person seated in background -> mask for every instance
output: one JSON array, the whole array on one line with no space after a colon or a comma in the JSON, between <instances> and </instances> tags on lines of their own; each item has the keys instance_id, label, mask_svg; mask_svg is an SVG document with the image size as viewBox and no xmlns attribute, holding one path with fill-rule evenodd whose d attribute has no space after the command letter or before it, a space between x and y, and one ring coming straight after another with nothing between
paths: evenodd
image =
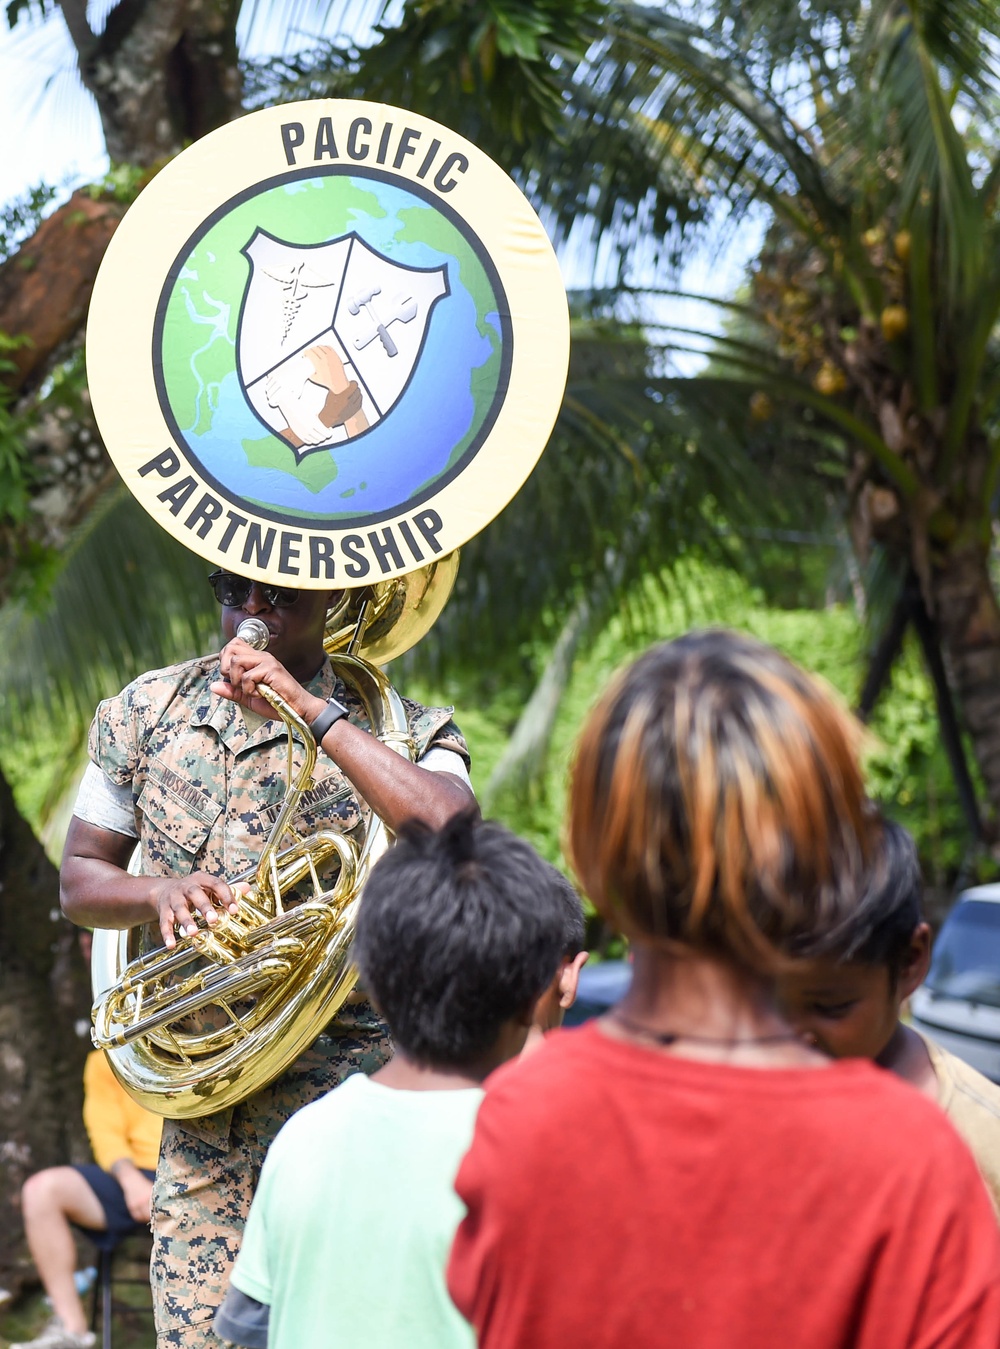
<instances>
[{"instance_id":1,"label":"person seated in background","mask_svg":"<svg viewBox=\"0 0 1000 1349\"><path fill-rule=\"evenodd\" d=\"M552 866L552 885L561 897L564 917L564 938L561 962L551 983L536 1005L531 1027L522 1054L528 1054L540 1046L545 1035L561 1026L566 1013L576 1002L580 973L589 956L585 946L585 924L583 906L577 891L561 872Z\"/></svg>"},{"instance_id":2,"label":"person seated in background","mask_svg":"<svg viewBox=\"0 0 1000 1349\"><path fill-rule=\"evenodd\" d=\"M791 955L805 956L855 910L882 830L863 786L856 724L814 681L777 652L739 633L704 631L655 647L615 678L587 719L572 775L568 858L598 912L631 940L632 980L626 996L606 1016L547 1039L534 1054L491 1075L454 1188L468 1209L456 1232L446 1280L453 1300L475 1329L480 1349L662 1349L930 1349L996 1349L1000 1341L1000 1232L973 1158L936 1106L870 1062L835 1062L804 1042L777 1003L776 977Z\"/></svg>"},{"instance_id":3,"label":"person seated in background","mask_svg":"<svg viewBox=\"0 0 1000 1349\"><path fill-rule=\"evenodd\" d=\"M472 1349L475 1335L448 1299L444 1276L447 1253L463 1209L453 1190L455 1172L471 1137L484 1077L523 1048L538 997L550 986L565 949L565 881L531 846L502 827L467 812L436 831L412 822L371 872L359 912L353 955L363 983L389 1026L396 1053L371 1077L358 1073L286 1122L268 1152L225 1300L214 1321L220 1339L255 1349L403 1349Z\"/></svg>"},{"instance_id":4,"label":"person seated in background","mask_svg":"<svg viewBox=\"0 0 1000 1349\"><path fill-rule=\"evenodd\" d=\"M95 1343L75 1282L76 1250L72 1228L77 1228L100 1250L111 1250L125 1236L149 1224L152 1184L158 1157L162 1120L136 1104L116 1081L103 1051L92 1051L85 1063L83 1116L95 1163L47 1168L31 1176L22 1187L22 1213L30 1252L55 1315L38 1336L10 1349L85 1349ZM81 946L89 960L90 933L81 933Z\"/></svg>"},{"instance_id":5,"label":"person seated in background","mask_svg":"<svg viewBox=\"0 0 1000 1349\"><path fill-rule=\"evenodd\" d=\"M862 903L849 919L828 937L825 954L784 975L779 984L780 996L792 1023L814 1044L834 1058L868 1058L908 1082L940 1105L973 1153L997 1211L1000 1216L1000 1089L977 1071L899 1018L903 1004L926 978L931 955L931 932L921 913L922 882L916 846L904 827L886 820L881 844Z\"/></svg>"}]
</instances>

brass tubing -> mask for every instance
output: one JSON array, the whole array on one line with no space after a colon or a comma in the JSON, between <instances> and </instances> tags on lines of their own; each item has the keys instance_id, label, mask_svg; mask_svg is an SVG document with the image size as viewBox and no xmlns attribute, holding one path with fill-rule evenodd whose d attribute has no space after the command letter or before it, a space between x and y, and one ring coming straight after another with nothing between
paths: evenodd
<instances>
[{"instance_id":1,"label":"brass tubing","mask_svg":"<svg viewBox=\"0 0 1000 1349\"><path fill-rule=\"evenodd\" d=\"M200 919L197 933L179 939L176 948L129 957L140 936L105 933L100 941L114 943L113 986L99 993L94 1010L93 1042L107 1051L113 1071L127 1091L146 1109L180 1120L214 1113L242 1100L279 1075L306 1049L351 991L358 976L349 956L357 910L368 871L391 841L391 833L376 815L366 823L362 843L329 829L304 838L294 829L294 817L316 766L316 746L307 726L282 700L261 685L261 691L287 726L289 762L294 763L294 739L302 740L303 761L287 791L254 870L229 883L250 883L236 915L225 915L210 928ZM359 657L333 655L335 670L359 697L373 733L394 752L414 758L403 704L382 673ZM282 898L307 881L313 896L286 908ZM112 973L107 946L95 960L95 969ZM340 865L329 882L319 874L336 854ZM279 846L287 836L294 840L289 848Z\"/></svg>"},{"instance_id":2,"label":"brass tubing","mask_svg":"<svg viewBox=\"0 0 1000 1349\"><path fill-rule=\"evenodd\" d=\"M316 744L307 724L284 700L265 685L260 685L258 689L286 724L289 744L289 763L292 764L292 731L298 730L302 739L304 754L303 763L294 781L289 784L282 807L266 841L257 865L256 880L259 890L263 893L270 877L271 859L276 855L287 824L291 821L302 795L311 780L316 759ZM272 895L272 899L280 904L280 895Z\"/></svg>"},{"instance_id":3,"label":"brass tubing","mask_svg":"<svg viewBox=\"0 0 1000 1349\"><path fill-rule=\"evenodd\" d=\"M243 968L236 969L224 980L217 982L210 990L203 988L186 996L176 998L171 1004L153 1013L147 1013L139 1024L130 1024L119 1029L113 1037L114 1044L126 1044L153 1029L159 1028L201 1009L209 1002L215 1002L221 994L239 992L241 997L247 996L288 973L291 966L287 960L267 957L258 957L259 964L250 970ZM211 998L204 997L209 990Z\"/></svg>"}]
</instances>

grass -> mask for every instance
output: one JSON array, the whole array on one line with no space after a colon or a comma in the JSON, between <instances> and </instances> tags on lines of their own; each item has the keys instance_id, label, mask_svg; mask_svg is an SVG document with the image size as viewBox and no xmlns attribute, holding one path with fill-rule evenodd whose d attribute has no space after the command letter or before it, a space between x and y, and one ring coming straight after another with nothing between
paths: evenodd
<instances>
[{"instance_id":1,"label":"grass","mask_svg":"<svg viewBox=\"0 0 1000 1349\"><path fill-rule=\"evenodd\" d=\"M112 1336L113 1349L155 1349L155 1334L152 1317L152 1301L148 1281L148 1260L133 1254L131 1249L118 1255L114 1265ZM51 1316L51 1309L41 1291L37 1289L24 1294L8 1307L0 1307L0 1349L5 1349L12 1343L29 1340L40 1332ZM88 1291L84 1296L84 1304L89 1316L91 1295ZM98 1323L98 1344L100 1344L100 1323Z\"/></svg>"}]
</instances>

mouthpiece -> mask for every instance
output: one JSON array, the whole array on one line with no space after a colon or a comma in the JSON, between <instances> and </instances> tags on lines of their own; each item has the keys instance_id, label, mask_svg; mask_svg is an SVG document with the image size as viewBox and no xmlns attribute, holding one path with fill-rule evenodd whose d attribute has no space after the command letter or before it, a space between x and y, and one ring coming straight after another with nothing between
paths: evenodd
<instances>
[{"instance_id":1,"label":"mouthpiece","mask_svg":"<svg viewBox=\"0 0 1000 1349\"><path fill-rule=\"evenodd\" d=\"M262 651L266 649L269 643L270 633L266 625L262 620L255 618L249 618L242 621L237 629L236 636L245 642L255 650Z\"/></svg>"}]
</instances>

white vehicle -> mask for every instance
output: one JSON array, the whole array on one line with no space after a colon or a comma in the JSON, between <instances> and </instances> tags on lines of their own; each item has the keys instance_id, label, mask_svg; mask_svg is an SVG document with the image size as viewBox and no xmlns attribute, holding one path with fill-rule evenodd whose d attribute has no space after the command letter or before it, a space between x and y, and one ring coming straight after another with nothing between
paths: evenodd
<instances>
[{"instance_id":1,"label":"white vehicle","mask_svg":"<svg viewBox=\"0 0 1000 1349\"><path fill-rule=\"evenodd\" d=\"M1000 1083L1000 884L988 884L962 891L936 939L928 978L911 998L912 1025L995 1082Z\"/></svg>"}]
</instances>

